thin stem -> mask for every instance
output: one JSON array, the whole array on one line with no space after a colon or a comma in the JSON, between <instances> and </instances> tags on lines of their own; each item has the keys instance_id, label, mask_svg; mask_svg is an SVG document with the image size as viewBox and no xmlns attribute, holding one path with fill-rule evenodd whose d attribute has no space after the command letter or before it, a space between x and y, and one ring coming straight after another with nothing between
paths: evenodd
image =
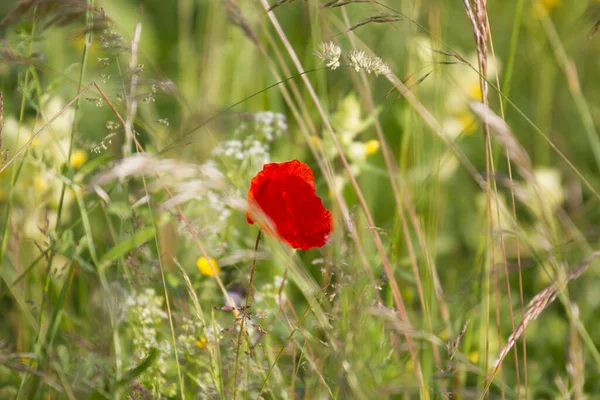
<instances>
[{"instance_id":1,"label":"thin stem","mask_svg":"<svg viewBox=\"0 0 600 400\"><path fill-rule=\"evenodd\" d=\"M248 293L246 301L246 307L249 307L254 295L254 290L253 286L256 266L257 255L257 251L262 234L262 230L259 229L256 240L255 245L254 251L253 260L250 276Z\"/></svg>"},{"instance_id":2,"label":"thin stem","mask_svg":"<svg viewBox=\"0 0 600 400\"><path fill-rule=\"evenodd\" d=\"M166 282L164 267L162 257L158 256L158 260L163 288L171 336L173 346L175 355L176 366L180 387L180 391L182 400L185 400L185 390L184 381L181 369L177 346L177 340L176 340L171 307ZM152 206L151 207L151 202L148 202L148 208L154 230L154 240L157 252L157 254L160 254L160 247L158 235L158 227ZM149 196L149 193L145 175L142 178L146 196Z\"/></svg>"},{"instance_id":3,"label":"thin stem","mask_svg":"<svg viewBox=\"0 0 600 400\"><path fill-rule=\"evenodd\" d=\"M238 336L236 352L236 357L234 379L233 386L234 384L234 400L237 398L238 388L237 384L239 369L239 356L242 338L244 331L245 320L248 318L247 311L251 305L254 295L254 290L253 286L256 267L257 252L262 233L262 229L259 229L256 239L252 264L250 274L248 291L244 308L241 313L240 330Z\"/></svg>"}]
</instances>

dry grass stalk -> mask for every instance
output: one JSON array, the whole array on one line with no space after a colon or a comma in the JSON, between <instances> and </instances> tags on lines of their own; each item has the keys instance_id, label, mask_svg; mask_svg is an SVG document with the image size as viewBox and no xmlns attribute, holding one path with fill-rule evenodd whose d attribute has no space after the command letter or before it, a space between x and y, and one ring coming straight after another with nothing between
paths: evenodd
<instances>
[{"instance_id":1,"label":"dry grass stalk","mask_svg":"<svg viewBox=\"0 0 600 400\"><path fill-rule=\"evenodd\" d=\"M471 6L471 0L463 0L468 19L470 20L476 43L482 100L485 107L489 104L487 76L487 17L485 0L473 0L474 7ZM483 126L485 153L486 173L486 199L487 229L488 233L486 243L487 248L490 249L491 260L496 260L495 249L492 234L494 227L492 212L492 191L496 192L496 209L498 209L497 191L496 184L492 185L491 177L494 173L494 164L492 158L491 142L489 132L489 126L486 121ZM496 264L492 264L495 305L496 327L500 332L500 318L497 271ZM487 363L489 347L486 342L485 357L485 367L487 370ZM501 339L499 335L498 340L498 346L501 347ZM504 243L502 235L501 238L502 248L504 251ZM489 330L489 321L486 321L486 330ZM504 398L504 392L501 387L501 394L503 400ZM504 261L506 264L505 254L503 254ZM511 313L511 322L513 321Z\"/></svg>"},{"instance_id":2,"label":"dry grass stalk","mask_svg":"<svg viewBox=\"0 0 600 400\"><path fill-rule=\"evenodd\" d=\"M0 93L0 149L1 149L3 144L2 141L2 132L4 120L3 119L3 110L4 106L3 95L1 91Z\"/></svg>"},{"instance_id":3,"label":"dry grass stalk","mask_svg":"<svg viewBox=\"0 0 600 400\"><path fill-rule=\"evenodd\" d=\"M599 31L600 31L600 20L598 20L590 31L589 36L590 41L594 35Z\"/></svg>"},{"instance_id":4,"label":"dry grass stalk","mask_svg":"<svg viewBox=\"0 0 600 400\"><path fill-rule=\"evenodd\" d=\"M509 159L516 164L519 173L528 184L535 189L534 194L541 204L546 204L547 199L542 196L539 183L534 174L532 163L527 152L515 137L505 121L491 110L487 105L477 102L472 102L470 106L473 112L484 122L485 126L489 127L501 146L505 149ZM524 201L528 201L526 194L526 190L524 190L509 180L508 185L514 195L520 198ZM552 222L552 216L548 212L544 211L542 218L543 223L551 230Z\"/></svg>"},{"instance_id":5,"label":"dry grass stalk","mask_svg":"<svg viewBox=\"0 0 600 400\"><path fill-rule=\"evenodd\" d=\"M480 69L483 77L485 77L487 69L487 29L486 6L484 0L474 0L474 7L471 6L471 0L463 0L463 1L467 15L471 23L476 43ZM483 99L487 100L487 84L484 85L486 89L483 93Z\"/></svg>"},{"instance_id":6,"label":"dry grass stalk","mask_svg":"<svg viewBox=\"0 0 600 400\"><path fill-rule=\"evenodd\" d=\"M8 150L3 148L3 139L2 134L4 122L3 116L4 106L3 95L1 91L0 93L0 166L4 165L4 164L8 157Z\"/></svg>"},{"instance_id":7,"label":"dry grass stalk","mask_svg":"<svg viewBox=\"0 0 600 400\"><path fill-rule=\"evenodd\" d=\"M514 161L524 179L530 182L535 182L533 171L532 163L527 152L514 136L505 121L491 110L488 105L478 102L471 102L470 107L475 114L481 119L483 123L490 127L496 138L502 147L506 149L512 161Z\"/></svg>"},{"instance_id":8,"label":"dry grass stalk","mask_svg":"<svg viewBox=\"0 0 600 400\"><path fill-rule=\"evenodd\" d=\"M450 341L446 343L448 353L448 357L451 362L454 358L458 350L461 341L467 330L470 320L468 320L464 323L463 327L454 341Z\"/></svg>"},{"instance_id":9,"label":"dry grass stalk","mask_svg":"<svg viewBox=\"0 0 600 400\"><path fill-rule=\"evenodd\" d=\"M332 8L341 7L349 4L358 3L369 3L372 1L370 0L348 0L344 1L336 0L331 0L321 6L321 8Z\"/></svg>"},{"instance_id":10,"label":"dry grass stalk","mask_svg":"<svg viewBox=\"0 0 600 400\"><path fill-rule=\"evenodd\" d=\"M357 23L357 24L353 25L344 31L339 34L347 33L356 29L362 26L372 23L391 23L401 21L402 19L401 17L390 14L378 14L380 15L373 16L366 19Z\"/></svg>"},{"instance_id":11,"label":"dry grass stalk","mask_svg":"<svg viewBox=\"0 0 600 400\"><path fill-rule=\"evenodd\" d=\"M571 398L577 400L584 400L585 366L584 353L577 326L575 322L575 318L570 319L570 327L568 349L568 362L566 368L572 388L572 394ZM571 314L578 318L579 314L579 309L575 303L571 303Z\"/></svg>"},{"instance_id":12,"label":"dry grass stalk","mask_svg":"<svg viewBox=\"0 0 600 400\"><path fill-rule=\"evenodd\" d=\"M282 5L287 3L287 4L295 2L297 0L279 0L267 9L267 12L269 12L273 10ZM302 0L305 1L307 0Z\"/></svg>"},{"instance_id":13,"label":"dry grass stalk","mask_svg":"<svg viewBox=\"0 0 600 400\"><path fill-rule=\"evenodd\" d=\"M162 175L169 175L171 183L183 182L194 179L194 185L199 185L196 194L207 189L220 189L224 188L224 177L217 169L209 165L199 165L183 162L176 159L163 159L143 153L124 158L115 164L113 168L99 174L91 181L90 187L93 187L106 184L116 180L122 181L131 177L139 177L146 174L151 174L158 173Z\"/></svg>"},{"instance_id":14,"label":"dry grass stalk","mask_svg":"<svg viewBox=\"0 0 600 400\"><path fill-rule=\"evenodd\" d=\"M530 322L536 320L539 316L556 298L559 292L570 282L580 277L588 268L593 260L600 257L600 251L596 251L580 263L568 273L563 282L556 282L540 292L528 303L525 314L516 330L510 336L506 344L502 349L499 354L491 369L491 376L493 377L503 360L523 333Z\"/></svg>"},{"instance_id":15,"label":"dry grass stalk","mask_svg":"<svg viewBox=\"0 0 600 400\"><path fill-rule=\"evenodd\" d=\"M226 11L227 19L234 25L240 28L249 39L256 44L258 43L258 38L248 21L239 7L235 1L231 0L224 0L224 6Z\"/></svg>"},{"instance_id":16,"label":"dry grass stalk","mask_svg":"<svg viewBox=\"0 0 600 400\"><path fill-rule=\"evenodd\" d=\"M401 82L406 85L407 89L407 90L411 90L415 87L420 84L431 75L433 71L427 73L421 77L414 83L407 85L407 81L412 77L412 75L406 78ZM393 92L397 91L397 87L392 87L388 93L386 94L386 98L390 96ZM404 96L406 92L400 92L397 97L396 100L398 100Z\"/></svg>"},{"instance_id":17,"label":"dry grass stalk","mask_svg":"<svg viewBox=\"0 0 600 400\"><path fill-rule=\"evenodd\" d=\"M128 93L127 94L125 129L125 134L123 150L123 154L127 155L131 154L132 137L134 137L135 133L133 129L133 122L137 113L137 102L135 94L139 75L139 70L137 60L138 47L141 36L142 25L138 23L135 28L134 37L131 43L131 55L129 65L130 80Z\"/></svg>"}]
</instances>

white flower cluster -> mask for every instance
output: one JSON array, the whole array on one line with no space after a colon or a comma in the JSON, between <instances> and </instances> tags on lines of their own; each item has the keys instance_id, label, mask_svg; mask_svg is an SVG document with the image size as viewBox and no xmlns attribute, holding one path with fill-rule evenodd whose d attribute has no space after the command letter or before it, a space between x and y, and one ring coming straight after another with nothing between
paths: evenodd
<instances>
[{"instance_id":1,"label":"white flower cluster","mask_svg":"<svg viewBox=\"0 0 600 400\"><path fill-rule=\"evenodd\" d=\"M199 340L202 324L198 321L193 321L188 318L184 317L180 329L182 330L177 339L178 344L178 348L185 354L194 355L197 353L198 345L195 343Z\"/></svg>"},{"instance_id":2,"label":"white flower cluster","mask_svg":"<svg viewBox=\"0 0 600 400\"><path fill-rule=\"evenodd\" d=\"M239 160L243 160L245 155L243 149L243 145L241 141L237 140L228 140L220 143L211 153L213 157L218 156L230 158Z\"/></svg>"},{"instance_id":3,"label":"white flower cluster","mask_svg":"<svg viewBox=\"0 0 600 400\"><path fill-rule=\"evenodd\" d=\"M207 199L210 206L215 212L217 216L218 222L224 222L230 217L231 213L231 209L225 206L222 198L219 194L213 191L208 191L206 195L206 199Z\"/></svg>"},{"instance_id":4,"label":"white flower cluster","mask_svg":"<svg viewBox=\"0 0 600 400\"><path fill-rule=\"evenodd\" d=\"M253 173L265 164L270 162L269 144L281 136L288 128L286 119L283 114L266 111L253 114L253 125L244 122L239 125L234 134L235 139L224 141L219 144L211 153L212 159L216 166L220 162L225 162L230 171L233 162L242 162L241 168L249 169Z\"/></svg>"},{"instance_id":5,"label":"white flower cluster","mask_svg":"<svg viewBox=\"0 0 600 400\"><path fill-rule=\"evenodd\" d=\"M255 122L255 132L265 137L268 142L271 142L282 135L288 128L286 119L284 115L280 113L275 113L270 111L256 112L254 116Z\"/></svg>"},{"instance_id":6,"label":"white flower cluster","mask_svg":"<svg viewBox=\"0 0 600 400\"><path fill-rule=\"evenodd\" d=\"M357 71L364 70L368 73L373 73L377 76L382 75L387 75L391 73L391 69L381 58L368 56L365 51L354 49L347 54L350 61L350 65ZM339 60L342 53L341 48L332 42L326 42L320 44L318 48L313 54L323 62L327 68L334 70L340 66Z\"/></svg>"},{"instance_id":7,"label":"white flower cluster","mask_svg":"<svg viewBox=\"0 0 600 400\"><path fill-rule=\"evenodd\" d=\"M269 145L254 139L251 135L242 141L237 139L224 141L219 144L211 153L212 158L220 158L223 162L236 160L250 163L252 165L259 167L259 168L270 161Z\"/></svg>"},{"instance_id":8,"label":"white flower cluster","mask_svg":"<svg viewBox=\"0 0 600 400\"><path fill-rule=\"evenodd\" d=\"M144 387L152 392L157 391L169 396L174 394L176 387L172 384L168 385L166 377L168 369L167 360L171 355L172 349L168 340L159 340L159 333L158 326L168 317L163 308L163 298L157 295L151 287L142 292L129 296L125 302L130 323L136 360L132 360L132 365L136 365L141 360L148 356L150 351L155 348L158 352L158 356L156 362L142 374L139 381Z\"/></svg>"},{"instance_id":9,"label":"white flower cluster","mask_svg":"<svg viewBox=\"0 0 600 400\"><path fill-rule=\"evenodd\" d=\"M154 289L149 288L142 293L129 296L126 301L126 306L134 328L134 345L139 349L143 349L144 353L149 350L158 346L157 339L158 332L156 328L163 320L167 318L167 314L162 310L163 302L163 298L156 295Z\"/></svg>"}]
</instances>

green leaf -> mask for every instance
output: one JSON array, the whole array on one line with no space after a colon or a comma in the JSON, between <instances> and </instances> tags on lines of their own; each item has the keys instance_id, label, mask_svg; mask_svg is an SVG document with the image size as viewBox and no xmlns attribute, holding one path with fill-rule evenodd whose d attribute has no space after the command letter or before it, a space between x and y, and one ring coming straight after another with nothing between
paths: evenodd
<instances>
[{"instance_id":1,"label":"green leaf","mask_svg":"<svg viewBox=\"0 0 600 400\"><path fill-rule=\"evenodd\" d=\"M117 156L113 154L109 153L105 153L100 156L95 157L87 161L80 169L78 173L83 175L87 175L95 171L99 167L105 165Z\"/></svg>"},{"instance_id":2,"label":"green leaf","mask_svg":"<svg viewBox=\"0 0 600 400\"><path fill-rule=\"evenodd\" d=\"M154 234L154 228L150 226L142 229L117 244L105 253L99 263L100 268L103 269L107 267L113 261L118 258L126 255L134 249L152 238Z\"/></svg>"},{"instance_id":3,"label":"green leaf","mask_svg":"<svg viewBox=\"0 0 600 400\"><path fill-rule=\"evenodd\" d=\"M129 203L122 201L112 201L107 205L107 210L110 214L115 215L120 218L124 220L130 218L132 213L131 206Z\"/></svg>"},{"instance_id":4,"label":"green leaf","mask_svg":"<svg viewBox=\"0 0 600 400\"><path fill-rule=\"evenodd\" d=\"M143 373L154 364L159 354L157 348L151 349L149 354L139 365L134 368L127 371L122 378L117 382L116 387L118 389L129 384L132 381Z\"/></svg>"}]
</instances>

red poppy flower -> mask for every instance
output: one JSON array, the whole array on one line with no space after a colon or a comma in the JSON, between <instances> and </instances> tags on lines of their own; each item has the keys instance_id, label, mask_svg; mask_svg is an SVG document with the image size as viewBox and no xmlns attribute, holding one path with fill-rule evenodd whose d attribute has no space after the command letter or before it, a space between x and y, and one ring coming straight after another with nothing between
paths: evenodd
<instances>
[{"instance_id":1,"label":"red poppy flower","mask_svg":"<svg viewBox=\"0 0 600 400\"><path fill-rule=\"evenodd\" d=\"M315 194L315 183L313 173L308 165L297 160L287 162L266 164L260 172L252 179L248 195L248 208L246 215L248 223L255 224L251 216L258 220L260 226L268 233L272 234L287 243L293 248L305 250L316 247L321 247L326 243L333 228L332 214L323 205L321 199ZM267 223L261 223L260 219L256 213L256 209L262 210L263 215L269 218L272 226L276 232L272 232Z\"/></svg>"}]
</instances>

